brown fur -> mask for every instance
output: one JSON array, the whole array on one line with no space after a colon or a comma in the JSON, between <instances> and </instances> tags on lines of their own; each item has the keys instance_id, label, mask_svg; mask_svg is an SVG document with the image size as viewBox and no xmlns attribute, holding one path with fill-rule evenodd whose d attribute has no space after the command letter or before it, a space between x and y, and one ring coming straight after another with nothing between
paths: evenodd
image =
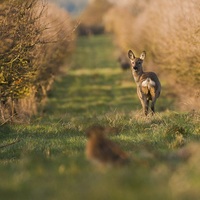
<instances>
[{"instance_id":1,"label":"brown fur","mask_svg":"<svg viewBox=\"0 0 200 200\"><path fill-rule=\"evenodd\" d=\"M161 85L159 80L157 76L154 72L144 72L143 69L142 64L146 54L145 52L142 52L140 58L136 58L134 54L130 49L128 52L128 56L131 62L131 68L132 74L136 83L137 87L137 93L142 105L144 113L146 116L148 114L149 102L150 100L151 102L151 107L152 115L155 111L154 106L158 97L160 96L161 89Z\"/></svg>"},{"instance_id":2,"label":"brown fur","mask_svg":"<svg viewBox=\"0 0 200 200\"><path fill-rule=\"evenodd\" d=\"M115 166L117 166L125 164L129 159L128 155L125 152L121 150L119 146L105 137L105 132L108 129L101 126L91 126L87 131L88 141L86 145L86 155L87 159L96 164L104 166L110 165Z\"/></svg>"}]
</instances>

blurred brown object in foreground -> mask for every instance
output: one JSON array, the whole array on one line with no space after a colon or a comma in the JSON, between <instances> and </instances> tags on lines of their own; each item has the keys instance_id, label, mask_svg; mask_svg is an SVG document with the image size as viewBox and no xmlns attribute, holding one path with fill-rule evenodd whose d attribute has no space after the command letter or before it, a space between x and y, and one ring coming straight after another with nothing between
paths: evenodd
<instances>
[{"instance_id":1,"label":"blurred brown object in foreground","mask_svg":"<svg viewBox=\"0 0 200 200\"><path fill-rule=\"evenodd\" d=\"M105 134L107 134L109 129L111 130L110 128L97 125L96 125L89 128L88 129L86 133L88 138L88 141L86 145L86 156L89 161L100 166L120 166L128 163L129 159L128 155L123 151L121 150L119 146L105 137Z\"/></svg>"}]
</instances>

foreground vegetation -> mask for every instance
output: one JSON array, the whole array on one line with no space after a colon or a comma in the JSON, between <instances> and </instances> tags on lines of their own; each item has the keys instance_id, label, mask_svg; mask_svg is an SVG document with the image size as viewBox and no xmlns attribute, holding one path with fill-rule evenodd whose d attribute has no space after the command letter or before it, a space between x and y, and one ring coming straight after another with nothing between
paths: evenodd
<instances>
[{"instance_id":1,"label":"foreground vegetation","mask_svg":"<svg viewBox=\"0 0 200 200\"><path fill-rule=\"evenodd\" d=\"M56 81L53 88L49 94L49 99L42 116L35 117L30 124L17 124L13 125L5 124L0 126L0 174L1 178L0 187L0 195L2 199L85 199L188 199L199 199L200 195L199 190L200 161L198 153L200 149L200 116L198 112L182 113L174 111L173 99L169 98L167 89L163 84L163 92L157 103L157 114L152 117L143 117L140 104L136 95L135 86L129 71L122 71L114 59L113 54L114 49L109 36L99 36L97 37L79 38L76 51L72 60L72 68ZM86 141L85 130L88 126L96 123L106 126L118 127L120 131L118 135L109 135L110 139L117 143L130 154L132 161L129 165L123 168L111 168L103 171L98 169L86 160L84 153Z\"/></svg>"}]
</instances>

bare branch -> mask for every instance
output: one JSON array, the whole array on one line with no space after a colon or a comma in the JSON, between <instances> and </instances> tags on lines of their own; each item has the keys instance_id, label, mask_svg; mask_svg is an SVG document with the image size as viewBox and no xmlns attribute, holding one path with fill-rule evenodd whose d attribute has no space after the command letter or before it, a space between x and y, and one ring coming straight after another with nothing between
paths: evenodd
<instances>
[{"instance_id":1,"label":"bare branch","mask_svg":"<svg viewBox=\"0 0 200 200\"><path fill-rule=\"evenodd\" d=\"M22 140L18 139L14 141L15 142L10 143L0 146L0 149L14 145L20 142Z\"/></svg>"}]
</instances>

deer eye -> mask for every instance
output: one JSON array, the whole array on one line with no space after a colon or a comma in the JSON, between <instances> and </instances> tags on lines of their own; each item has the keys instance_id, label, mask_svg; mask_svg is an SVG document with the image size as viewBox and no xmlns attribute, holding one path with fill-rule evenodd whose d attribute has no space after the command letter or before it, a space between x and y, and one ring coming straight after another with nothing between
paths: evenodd
<instances>
[{"instance_id":1,"label":"deer eye","mask_svg":"<svg viewBox=\"0 0 200 200\"><path fill-rule=\"evenodd\" d=\"M139 61L136 63L140 65L141 63L141 61Z\"/></svg>"}]
</instances>

